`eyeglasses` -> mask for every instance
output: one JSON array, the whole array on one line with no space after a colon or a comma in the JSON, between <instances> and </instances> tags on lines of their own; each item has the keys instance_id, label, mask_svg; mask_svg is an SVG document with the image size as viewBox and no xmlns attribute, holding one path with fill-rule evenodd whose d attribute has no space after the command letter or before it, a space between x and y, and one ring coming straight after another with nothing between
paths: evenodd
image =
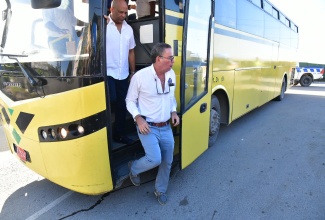
<instances>
[{"instance_id":1,"label":"eyeglasses","mask_svg":"<svg viewBox=\"0 0 325 220\"><path fill-rule=\"evenodd\" d=\"M159 56L159 57L167 59L171 61L175 60L174 59L174 56L165 57L163 56Z\"/></svg>"},{"instance_id":2,"label":"eyeglasses","mask_svg":"<svg viewBox=\"0 0 325 220\"><path fill-rule=\"evenodd\" d=\"M165 90L164 91L160 90L162 91L158 91L158 83L156 79L155 78L156 84L156 86L157 94L161 95L164 94L168 94L170 91L170 86L168 86L168 92L165 86Z\"/></svg>"}]
</instances>

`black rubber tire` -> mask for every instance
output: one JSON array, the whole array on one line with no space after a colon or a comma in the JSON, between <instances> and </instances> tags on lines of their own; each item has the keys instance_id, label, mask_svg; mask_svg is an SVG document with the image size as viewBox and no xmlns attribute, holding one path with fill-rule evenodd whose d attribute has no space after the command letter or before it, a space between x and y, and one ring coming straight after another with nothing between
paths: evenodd
<instances>
[{"instance_id":1,"label":"black rubber tire","mask_svg":"<svg viewBox=\"0 0 325 220\"><path fill-rule=\"evenodd\" d=\"M209 147L213 146L217 139L220 127L221 114L221 110L219 101L217 97L213 95L211 99L210 117L209 134Z\"/></svg>"},{"instance_id":2,"label":"black rubber tire","mask_svg":"<svg viewBox=\"0 0 325 220\"><path fill-rule=\"evenodd\" d=\"M275 98L276 101L282 101L284 99L286 88L286 80L284 77L281 85L281 90L280 95Z\"/></svg>"},{"instance_id":3,"label":"black rubber tire","mask_svg":"<svg viewBox=\"0 0 325 220\"><path fill-rule=\"evenodd\" d=\"M300 82L301 86L306 87L310 86L313 80L312 77L311 77L307 75L303 75L300 80Z\"/></svg>"}]
</instances>

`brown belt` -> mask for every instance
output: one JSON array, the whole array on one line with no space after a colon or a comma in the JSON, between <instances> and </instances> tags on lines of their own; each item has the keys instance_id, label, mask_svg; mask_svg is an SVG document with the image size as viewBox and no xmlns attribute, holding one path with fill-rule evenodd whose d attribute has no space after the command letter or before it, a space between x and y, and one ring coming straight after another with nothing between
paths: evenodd
<instances>
[{"instance_id":1,"label":"brown belt","mask_svg":"<svg viewBox=\"0 0 325 220\"><path fill-rule=\"evenodd\" d=\"M165 126L169 124L169 120L165 122L153 123L155 122L147 122L149 125L157 127L161 127Z\"/></svg>"}]
</instances>

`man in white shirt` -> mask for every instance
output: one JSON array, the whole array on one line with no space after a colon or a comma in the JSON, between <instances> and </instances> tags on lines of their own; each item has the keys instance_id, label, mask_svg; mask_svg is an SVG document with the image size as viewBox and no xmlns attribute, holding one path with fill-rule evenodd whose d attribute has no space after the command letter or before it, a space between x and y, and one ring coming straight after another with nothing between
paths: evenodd
<instances>
[{"instance_id":1,"label":"man in white shirt","mask_svg":"<svg viewBox=\"0 0 325 220\"><path fill-rule=\"evenodd\" d=\"M75 27L77 23L77 19L74 16L73 9L73 5L72 1L67 0L63 0L59 8L43 9L42 13L43 21L47 31L49 47L55 52L59 54L67 54L66 43L74 40L75 36Z\"/></svg>"},{"instance_id":2,"label":"man in white shirt","mask_svg":"<svg viewBox=\"0 0 325 220\"><path fill-rule=\"evenodd\" d=\"M113 0L110 8L111 12L109 16L106 33L106 59L108 80L108 84L110 92L110 97L111 101L116 101L116 105L113 140L126 144L130 144L134 142L125 135L125 120L127 109L126 111L125 99L128 87L129 68L131 72L131 78L135 71L135 56L134 52L135 42L132 29L125 21L128 11L128 6L125 0Z\"/></svg>"},{"instance_id":3,"label":"man in white shirt","mask_svg":"<svg viewBox=\"0 0 325 220\"><path fill-rule=\"evenodd\" d=\"M126 102L127 108L136 122L138 134L146 155L137 160L129 162L130 173L129 174L131 180L134 185L139 186L141 182L139 174L155 167L159 166L155 184L155 194L160 204L165 204L167 201L166 193L168 185L170 172L173 159L174 145L173 133L169 121L176 127L179 123L179 118L176 111L177 103L174 95L175 87L175 74L172 68L174 61L171 46L164 43L158 43L153 48L151 52L152 65L142 69L133 76L127 93Z\"/></svg>"}]
</instances>

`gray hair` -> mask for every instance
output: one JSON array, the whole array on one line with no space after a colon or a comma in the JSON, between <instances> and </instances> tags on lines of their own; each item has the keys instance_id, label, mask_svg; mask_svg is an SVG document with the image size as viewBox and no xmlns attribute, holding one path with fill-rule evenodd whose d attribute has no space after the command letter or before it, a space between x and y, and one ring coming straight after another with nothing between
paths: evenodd
<instances>
[{"instance_id":1,"label":"gray hair","mask_svg":"<svg viewBox=\"0 0 325 220\"><path fill-rule=\"evenodd\" d=\"M158 44L154 45L151 51L151 57L152 63L155 63L156 59L156 57L161 56L162 56L162 55L165 50L165 49L170 48L172 47L168 44L164 43L156 43Z\"/></svg>"}]
</instances>

